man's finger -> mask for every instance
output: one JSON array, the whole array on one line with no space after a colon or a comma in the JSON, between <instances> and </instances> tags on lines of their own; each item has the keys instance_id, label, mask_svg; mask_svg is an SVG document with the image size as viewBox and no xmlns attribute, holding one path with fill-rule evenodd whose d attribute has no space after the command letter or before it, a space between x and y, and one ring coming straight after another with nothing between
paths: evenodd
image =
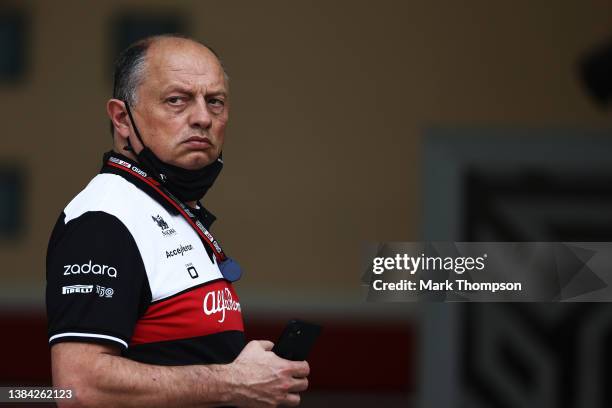
<instances>
[{"instance_id":1,"label":"man's finger","mask_svg":"<svg viewBox=\"0 0 612 408\"><path fill-rule=\"evenodd\" d=\"M290 406L298 406L300 403L300 395L295 393L289 393L285 399L283 405Z\"/></svg>"},{"instance_id":2,"label":"man's finger","mask_svg":"<svg viewBox=\"0 0 612 408\"><path fill-rule=\"evenodd\" d=\"M306 378L297 378L293 384L289 389L289 391L294 393L298 392L302 392L306 390L308 387L308 379Z\"/></svg>"},{"instance_id":3,"label":"man's finger","mask_svg":"<svg viewBox=\"0 0 612 408\"><path fill-rule=\"evenodd\" d=\"M299 378L302 377L306 377L310 374L310 369L309 364L305 361L300 361L298 362L293 362L292 369L292 375Z\"/></svg>"}]
</instances>

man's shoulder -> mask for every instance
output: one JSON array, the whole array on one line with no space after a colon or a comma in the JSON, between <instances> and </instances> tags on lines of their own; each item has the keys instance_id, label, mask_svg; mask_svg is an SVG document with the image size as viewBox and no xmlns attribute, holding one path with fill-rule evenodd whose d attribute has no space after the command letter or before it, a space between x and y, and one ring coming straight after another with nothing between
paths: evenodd
<instances>
[{"instance_id":1,"label":"man's shoulder","mask_svg":"<svg viewBox=\"0 0 612 408\"><path fill-rule=\"evenodd\" d=\"M64 221L66 223L76 219L89 212L101 212L113 215L120 219L124 219L132 213L140 200L146 199L146 195L122 177L112 174L99 174L90 181L88 185L73 198L63 210L65 216Z\"/></svg>"},{"instance_id":2,"label":"man's shoulder","mask_svg":"<svg viewBox=\"0 0 612 408\"><path fill-rule=\"evenodd\" d=\"M118 176L110 174L99 174L92 179L87 186L76 195L67 205L60 214L52 230L48 246L48 253L62 246L59 244L74 241L80 241L84 243L91 234L108 237L115 237L115 241L121 236L129 237L132 235L126 221L130 217L129 210L129 203L133 201L138 192L134 192L127 181Z\"/></svg>"}]
</instances>

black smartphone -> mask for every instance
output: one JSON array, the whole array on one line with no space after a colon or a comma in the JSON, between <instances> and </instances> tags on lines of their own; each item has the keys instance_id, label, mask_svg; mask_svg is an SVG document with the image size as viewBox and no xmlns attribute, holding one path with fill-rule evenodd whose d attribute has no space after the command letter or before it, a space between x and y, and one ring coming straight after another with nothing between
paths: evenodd
<instances>
[{"instance_id":1,"label":"black smartphone","mask_svg":"<svg viewBox=\"0 0 612 408\"><path fill-rule=\"evenodd\" d=\"M277 355L282 358L295 361L301 361L306 360L310 351L322 328L316 324L305 322L300 320L292 319L288 323L272 350Z\"/></svg>"}]
</instances>

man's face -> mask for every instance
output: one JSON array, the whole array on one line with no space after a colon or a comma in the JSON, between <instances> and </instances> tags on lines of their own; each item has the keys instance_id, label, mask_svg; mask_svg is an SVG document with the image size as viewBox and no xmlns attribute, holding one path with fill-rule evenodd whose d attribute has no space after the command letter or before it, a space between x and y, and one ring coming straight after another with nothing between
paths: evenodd
<instances>
[{"instance_id":1,"label":"man's face","mask_svg":"<svg viewBox=\"0 0 612 408\"><path fill-rule=\"evenodd\" d=\"M137 102L133 110L135 121L145 144L164 162L187 169L196 169L204 167L217 159L223 146L225 129L228 119L229 108L228 91L222 67L214 54L202 45L184 39L162 39L152 44L147 52L145 73L137 92Z\"/></svg>"}]
</instances>

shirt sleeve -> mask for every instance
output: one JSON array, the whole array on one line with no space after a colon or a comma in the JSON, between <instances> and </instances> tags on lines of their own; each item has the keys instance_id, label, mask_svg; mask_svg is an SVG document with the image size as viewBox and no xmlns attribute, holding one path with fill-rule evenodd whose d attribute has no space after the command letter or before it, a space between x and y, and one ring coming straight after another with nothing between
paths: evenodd
<instances>
[{"instance_id":1,"label":"shirt sleeve","mask_svg":"<svg viewBox=\"0 0 612 408\"><path fill-rule=\"evenodd\" d=\"M47 253L46 286L46 300L49 342L52 345L59 342L72 341L112 344L127 349L137 320L145 311L151 300L151 294L143 261L133 236L121 221L112 215L102 212L88 212L64 224L65 214L60 216L51 236Z\"/></svg>"}]
</instances>

